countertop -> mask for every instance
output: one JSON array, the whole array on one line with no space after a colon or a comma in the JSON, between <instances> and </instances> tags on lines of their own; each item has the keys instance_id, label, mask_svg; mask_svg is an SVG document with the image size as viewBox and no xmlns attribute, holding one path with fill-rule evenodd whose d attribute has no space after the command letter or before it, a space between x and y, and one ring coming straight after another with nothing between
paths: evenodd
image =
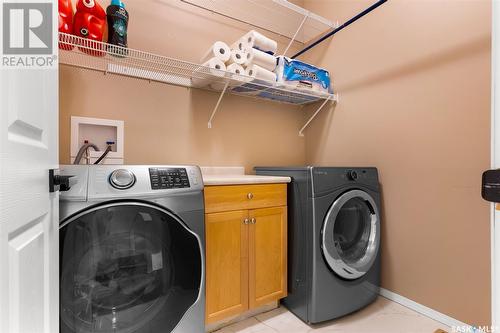
<instances>
[{"instance_id":1,"label":"countertop","mask_svg":"<svg viewBox=\"0 0 500 333\"><path fill-rule=\"evenodd\" d=\"M251 175L244 174L244 167L201 167L203 180L205 186L222 185L231 185L254 184L286 183L292 182L290 177L271 176Z\"/></svg>"}]
</instances>

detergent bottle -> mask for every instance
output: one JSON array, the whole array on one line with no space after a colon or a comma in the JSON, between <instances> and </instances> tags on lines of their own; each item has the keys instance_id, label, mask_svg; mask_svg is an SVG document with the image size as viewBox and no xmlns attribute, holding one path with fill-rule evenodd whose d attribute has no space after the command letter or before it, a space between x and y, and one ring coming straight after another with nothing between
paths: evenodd
<instances>
[{"instance_id":1,"label":"detergent bottle","mask_svg":"<svg viewBox=\"0 0 500 333\"><path fill-rule=\"evenodd\" d=\"M72 34L73 32L73 8L71 0L58 0L59 16L59 26L58 31L63 33ZM67 42L71 42L68 37L64 37L60 36L59 41L59 48L65 50L70 50L74 47Z\"/></svg>"},{"instance_id":2,"label":"detergent bottle","mask_svg":"<svg viewBox=\"0 0 500 333\"><path fill-rule=\"evenodd\" d=\"M85 39L85 40L78 43L82 46L78 47L84 52L94 56L103 56L106 54L104 45L100 42L104 41L106 30L106 13L96 0L78 0L76 7L76 12L74 18L74 34Z\"/></svg>"},{"instance_id":3,"label":"detergent bottle","mask_svg":"<svg viewBox=\"0 0 500 333\"><path fill-rule=\"evenodd\" d=\"M129 18L129 14L125 9L124 3L120 0L112 0L110 6L108 6L106 11L107 15L108 31L108 45L108 50L110 53L112 55L120 57L128 55L127 44L127 31ZM113 45L120 46L115 48Z\"/></svg>"}]
</instances>

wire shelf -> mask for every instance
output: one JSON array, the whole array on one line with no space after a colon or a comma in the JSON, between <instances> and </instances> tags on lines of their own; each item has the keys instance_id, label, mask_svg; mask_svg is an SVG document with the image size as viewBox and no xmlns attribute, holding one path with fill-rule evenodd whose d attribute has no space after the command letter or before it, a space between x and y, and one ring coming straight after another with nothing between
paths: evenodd
<instances>
[{"instance_id":1,"label":"wire shelf","mask_svg":"<svg viewBox=\"0 0 500 333\"><path fill-rule=\"evenodd\" d=\"M275 82L256 79L248 76L235 74L176 59L137 50L124 48L101 42L94 41L64 33L59 33L59 60L60 64L99 71L107 73L159 82L177 86L197 88L219 92L223 91L238 95L263 99L297 105L303 105L322 100L336 100L336 95L318 92L291 90L279 85Z\"/></svg>"},{"instance_id":2,"label":"wire shelf","mask_svg":"<svg viewBox=\"0 0 500 333\"><path fill-rule=\"evenodd\" d=\"M335 24L324 18L286 0L180 0L183 2L209 11L240 22L292 39L304 44L309 42L327 31L336 27Z\"/></svg>"}]
</instances>

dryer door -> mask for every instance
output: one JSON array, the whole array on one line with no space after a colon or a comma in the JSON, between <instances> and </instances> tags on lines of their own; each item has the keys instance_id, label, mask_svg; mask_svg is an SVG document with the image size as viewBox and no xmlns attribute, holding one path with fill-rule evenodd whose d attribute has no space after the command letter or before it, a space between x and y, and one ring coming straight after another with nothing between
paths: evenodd
<instances>
[{"instance_id":1,"label":"dryer door","mask_svg":"<svg viewBox=\"0 0 500 333\"><path fill-rule=\"evenodd\" d=\"M322 231L322 250L326 261L330 268L337 274L343 278L351 280L359 278L366 274L373 264L377 256L380 243L380 218L377 206L373 198L366 192L359 190L351 190L338 197L331 206L324 221Z\"/></svg>"},{"instance_id":2,"label":"dryer door","mask_svg":"<svg viewBox=\"0 0 500 333\"><path fill-rule=\"evenodd\" d=\"M140 202L121 202L94 207L64 222L60 229L60 321L61 333L102 332L127 333L136 332L171 332L179 322L186 311L199 299L203 272L202 246L199 238L177 217L168 211L155 206Z\"/></svg>"}]
</instances>

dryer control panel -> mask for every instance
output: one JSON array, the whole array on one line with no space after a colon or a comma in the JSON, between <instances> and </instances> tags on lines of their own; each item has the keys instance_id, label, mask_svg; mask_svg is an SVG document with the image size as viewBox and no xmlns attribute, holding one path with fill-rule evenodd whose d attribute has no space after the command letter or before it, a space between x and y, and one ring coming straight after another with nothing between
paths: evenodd
<instances>
[{"instance_id":1,"label":"dryer control panel","mask_svg":"<svg viewBox=\"0 0 500 333\"><path fill-rule=\"evenodd\" d=\"M149 169L150 178L151 184L151 188L154 190L166 189L177 188L189 188L190 186L189 179L186 168L172 168L154 167Z\"/></svg>"}]
</instances>

